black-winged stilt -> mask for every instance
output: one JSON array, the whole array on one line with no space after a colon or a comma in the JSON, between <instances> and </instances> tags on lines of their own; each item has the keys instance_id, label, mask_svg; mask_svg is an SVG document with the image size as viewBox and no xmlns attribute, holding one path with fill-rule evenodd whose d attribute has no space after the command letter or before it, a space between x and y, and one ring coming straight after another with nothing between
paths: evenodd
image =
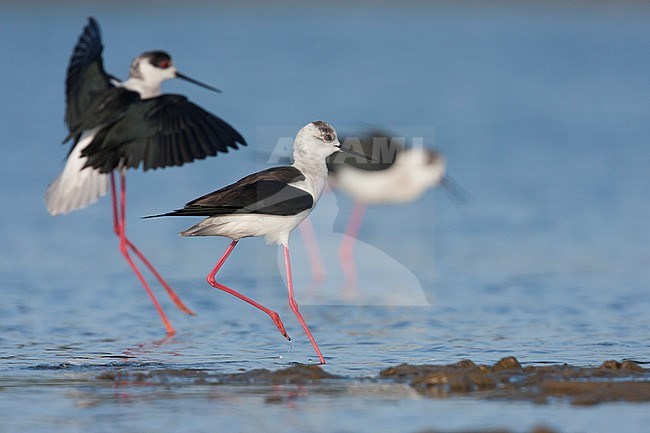
<instances>
[{"instance_id":1,"label":"black-winged stilt","mask_svg":"<svg viewBox=\"0 0 650 433\"><path fill-rule=\"evenodd\" d=\"M289 339L288 335L278 313L264 306L217 281L215 277L239 241L246 237L264 237L269 244L283 245L290 307L301 324L318 356L321 364L326 362L298 308L294 294L288 243L291 231L310 214L320 197L327 181L328 173L325 161L328 156L341 150L359 156L364 156L346 148L342 148L335 131L328 123L317 121L308 124L299 131L295 139L293 150L293 165L270 168L247 176L232 184L187 203L183 209L150 217L169 216L203 216L207 218L179 234L183 236L223 236L232 240L226 251L207 277L208 284L235 296L268 314L284 337Z\"/></svg>"},{"instance_id":2,"label":"black-winged stilt","mask_svg":"<svg viewBox=\"0 0 650 433\"><path fill-rule=\"evenodd\" d=\"M346 278L348 286L353 286L356 278L353 255L354 243L359 231L365 210L367 205L408 203L417 200L428 189L447 182L445 175L445 159L440 153L422 146L404 147L403 141L382 130L374 130L356 136L349 136L341 141L373 159L350 158L340 154L328 156L329 184L335 189L339 189L354 199L354 206L346 228L344 237L339 250L340 262Z\"/></svg>"},{"instance_id":3,"label":"black-winged stilt","mask_svg":"<svg viewBox=\"0 0 650 433\"><path fill-rule=\"evenodd\" d=\"M150 263L125 235L126 196L125 169L142 166L144 170L183 165L196 159L202 159L246 144L242 136L226 122L190 102L182 95L169 94L161 95L161 83L172 78L180 78L214 91L219 90L178 73L168 53L161 51L145 52L133 60L128 80L121 82L106 73L103 68L101 35L97 21L90 17L75 47L67 70L66 85L66 111L65 120L70 132L64 141L73 141L63 172L49 186L46 193L46 206L51 215L58 215L86 207L107 193L110 181L112 195L114 232L120 237L120 250L149 295L163 322L168 334L173 336L174 330L149 286L129 254L129 248L137 255L164 287L175 304L184 312L193 315ZM119 170L121 183L118 203L114 170Z\"/></svg>"}]
</instances>

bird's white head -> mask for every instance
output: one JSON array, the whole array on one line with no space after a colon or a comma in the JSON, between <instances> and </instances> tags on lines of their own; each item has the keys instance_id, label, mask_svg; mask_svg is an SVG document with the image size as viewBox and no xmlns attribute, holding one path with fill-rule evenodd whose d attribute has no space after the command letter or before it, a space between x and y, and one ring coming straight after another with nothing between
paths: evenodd
<instances>
[{"instance_id":1,"label":"bird's white head","mask_svg":"<svg viewBox=\"0 0 650 433\"><path fill-rule=\"evenodd\" d=\"M137 80L142 82L144 86L153 89L158 89L158 94L162 82L176 77L177 72L170 55L163 51L150 51L142 54L134 59L131 64L129 78L132 80Z\"/></svg>"},{"instance_id":2,"label":"bird's white head","mask_svg":"<svg viewBox=\"0 0 650 433\"><path fill-rule=\"evenodd\" d=\"M323 165L328 156L341 150L340 148L341 144L338 139L335 129L330 125L323 121L316 121L308 124L301 129L296 136L293 151L294 160L305 162L316 162Z\"/></svg>"},{"instance_id":3,"label":"bird's white head","mask_svg":"<svg viewBox=\"0 0 650 433\"><path fill-rule=\"evenodd\" d=\"M175 78L179 78L213 91L220 92L220 90L191 78L177 71L170 55L164 51L150 51L142 54L134 59L131 64L129 78L123 85L130 90L137 91L143 99L158 96L161 92L160 86L164 81Z\"/></svg>"}]
</instances>

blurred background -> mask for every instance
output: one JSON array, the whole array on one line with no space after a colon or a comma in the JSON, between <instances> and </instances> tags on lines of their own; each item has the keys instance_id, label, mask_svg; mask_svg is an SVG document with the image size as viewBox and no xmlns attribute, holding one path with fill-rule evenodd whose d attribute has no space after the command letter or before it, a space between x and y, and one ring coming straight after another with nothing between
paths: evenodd
<instances>
[{"instance_id":1,"label":"blurred background","mask_svg":"<svg viewBox=\"0 0 650 433\"><path fill-rule=\"evenodd\" d=\"M179 168L128 172L130 236L200 317L183 318L160 293L161 302L189 345L177 362L213 362L227 370L243 364L220 365L215 349L231 360L275 356L285 349L266 317L208 287L203 279L229 243L225 238L183 239L176 234L197 221L191 218L140 220L141 216L168 211L268 165L268 159L281 137L292 136L308 122L320 119L347 133L365 125L386 126L407 136L427 130L424 143L446 155L449 175L468 193L465 203L458 203L442 190L431 190L417 202L399 206L375 206L366 210L356 256L363 298L357 305L374 305L372 289L398 297L381 305L400 305L400 293L413 293L424 309L351 307L342 296L336 250L352 206L351 199L339 193L325 195L312 217L327 265L327 278L316 290L327 297L308 297L309 267L299 233L293 233L294 266L306 304L305 315L325 355L333 357L336 373L368 373L393 362L454 362L464 357L487 362L509 353L526 362L596 363L606 357L648 360L650 289L650 149L650 6L644 2L479 1L314 3L160 2L0 2L1 145L0 280L0 340L8 367L84 359L94 362L93 354L118 351L123 342L162 336L162 327L141 287L119 255L112 231L109 199L64 217L49 217L43 203L44 190L60 171L69 146L64 146L64 78L69 57L88 16L95 16L103 31L105 70L126 79L131 59L143 51L162 48L172 54L179 71L224 90L220 96L178 80L164 83L165 92L181 93L233 125L250 142L247 148ZM258 297L291 321L275 249L259 240L243 241L223 270L223 280ZM299 337L290 358L302 363L311 355L309 344L294 322L291 331ZM392 266L377 265L378 256Z\"/></svg>"},{"instance_id":2,"label":"blurred background","mask_svg":"<svg viewBox=\"0 0 650 433\"><path fill-rule=\"evenodd\" d=\"M534 304L548 296L587 300L598 294L613 303L647 294L649 283L650 204L645 198L650 187L648 102L650 98L649 9L644 3L466 2L299 5L290 1L279 5L189 2L181 7L173 2L151 3L4 2L1 29L3 95L1 131L4 209L0 226L3 291L21 295L55 289L59 296L83 296L123 276L140 298L139 290L117 252L110 221L110 201L106 198L85 210L52 219L43 206L44 189L60 171L69 146L59 145L64 135L64 76L71 51L89 15L96 16L103 30L105 70L125 79L131 59L145 50L164 49L171 53L180 71L225 90L220 96L181 81L165 82L164 91L182 93L232 124L250 142L247 148L182 167L148 172L129 171L129 233L170 281L201 281L227 244L225 239L182 239L176 233L194 223L195 219L140 220L141 216L175 209L192 199L269 165L269 157L282 137L290 137L309 120L324 119L346 134L368 125L386 126L406 136L425 135L425 142L447 156L449 174L469 193L465 204L457 204L441 191L430 191L420 201L402 206L374 206L367 211L358 239L391 257L415 275L429 302L453 305L473 292L480 303L524 293ZM326 255L337 248L330 235L343 232L352 201L339 193L324 200L313 216ZM278 278L273 251L257 239L243 243L227 269L233 273ZM335 261L327 267L331 279L340 274ZM360 272L382 275L377 266ZM295 249L301 248L301 239L294 234ZM321 290L337 293L332 285Z\"/></svg>"}]
</instances>

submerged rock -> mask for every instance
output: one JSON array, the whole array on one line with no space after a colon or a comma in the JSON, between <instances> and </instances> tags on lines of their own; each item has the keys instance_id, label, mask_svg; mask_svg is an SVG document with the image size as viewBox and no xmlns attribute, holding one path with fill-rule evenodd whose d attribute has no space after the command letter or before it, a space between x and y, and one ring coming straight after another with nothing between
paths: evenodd
<instances>
[{"instance_id":1,"label":"submerged rock","mask_svg":"<svg viewBox=\"0 0 650 433\"><path fill-rule=\"evenodd\" d=\"M478 365L468 359L455 364L439 366L431 365L413 365L403 364L380 371L380 378L389 378L399 381L406 381L421 394L431 397L447 397L472 393L473 396L484 398L520 399L541 403L560 398L565 399L571 403L581 405L615 401L650 401L650 370L644 368L632 361L606 361L599 367L576 367L565 364L549 366L529 366L524 369L515 357L507 357L500 360L492 366L486 365Z\"/></svg>"},{"instance_id":2,"label":"submerged rock","mask_svg":"<svg viewBox=\"0 0 650 433\"><path fill-rule=\"evenodd\" d=\"M304 384L321 380L341 378L324 371L320 366L298 365L275 371L264 369L256 369L240 373L225 374L211 373L201 369L159 369L148 371L113 370L104 372L96 376L98 380L118 382L142 382L165 383L174 382L220 384Z\"/></svg>"},{"instance_id":3,"label":"submerged rock","mask_svg":"<svg viewBox=\"0 0 650 433\"><path fill-rule=\"evenodd\" d=\"M628 370L640 372L644 371L643 367L642 367L637 363L633 361L627 360L621 361L623 362L618 362L614 360L608 360L603 363L600 367L601 369L624 370Z\"/></svg>"},{"instance_id":4,"label":"submerged rock","mask_svg":"<svg viewBox=\"0 0 650 433\"><path fill-rule=\"evenodd\" d=\"M505 429L487 429L483 430L463 430L462 433L512 433L512 431ZM536 427L529 431L529 433L556 433L556 431L546 427L540 426L541 427ZM443 433L442 431L434 430L427 430L420 433ZM455 432L443 432L446 433L457 433Z\"/></svg>"},{"instance_id":5,"label":"submerged rock","mask_svg":"<svg viewBox=\"0 0 650 433\"><path fill-rule=\"evenodd\" d=\"M283 369L274 371L263 369L257 369L246 372L226 375L221 376L222 382L239 383L292 384L304 384L325 379L331 379L340 378L340 376L336 376L326 372L319 366L301 365L297 365Z\"/></svg>"},{"instance_id":6,"label":"submerged rock","mask_svg":"<svg viewBox=\"0 0 650 433\"><path fill-rule=\"evenodd\" d=\"M519 372L523 371L522 367L518 360L515 357L511 356L509 357L503 358L496 363L492 368L492 371L519 371Z\"/></svg>"},{"instance_id":7,"label":"submerged rock","mask_svg":"<svg viewBox=\"0 0 650 433\"><path fill-rule=\"evenodd\" d=\"M645 402L650 401L650 382L634 382L630 381L622 382L565 382L549 381L541 384L539 392L547 398L556 397L568 398L573 404L580 405L590 405L607 402Z\"/></svg>"},{"instance_id":8,"label":"submerged rock","mask_svg":"<svg viewBox=\"0 0 650 433\"><path fill-rule=\"evenodd\" d=\"M563 401L578 405L590 405L606 402L624 401L631 402L650 402L650 369L643 368L639 363L627 360L621 361L609 360L596 367L578 367L565 364L522 367L515 357L506 357L491 365L478 365L469 359L446 365L419 365L401 364L382 370L373 383L387 385L376 388L388 393L404 388L405 384L421 395L434 398L465 396L488 399L523 400L539 403ZM321 382L336 381L337 385L321 392L345 392L364 380L334 375L315 365L297 365L278 370L258 369L236 373L219 373L202 369L176 369L172 368L130 369L124 364L117 368L105 371L96 376L96 380L121 384L127 383L176 385L226 385L235 384L251 386L280 385L305 385ZM277 403L302 398L303 394L287 387L286 392L278 392L267 396L267 403Z\"/></svg>"}]
</instances>

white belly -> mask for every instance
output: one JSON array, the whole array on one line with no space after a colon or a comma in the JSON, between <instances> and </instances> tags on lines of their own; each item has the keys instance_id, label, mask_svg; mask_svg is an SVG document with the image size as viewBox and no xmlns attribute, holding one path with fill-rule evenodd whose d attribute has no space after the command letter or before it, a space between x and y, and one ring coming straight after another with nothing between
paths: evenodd
<instances>
[{"instance_id":1,"label":"white belly","mask_svg":"<svg viewBox=\"0 0 650 433\"><path fill-rule=\"evenodd\" d=\"M306 210L294 216L281 216L246 214L217 216L207 218L179 234L183 236L221 236L236 240L246 237L264 237L267 243L272 244L288 245L288 240L290 232L308 216L311 210Z\"/></svg>"}]
</instances>

